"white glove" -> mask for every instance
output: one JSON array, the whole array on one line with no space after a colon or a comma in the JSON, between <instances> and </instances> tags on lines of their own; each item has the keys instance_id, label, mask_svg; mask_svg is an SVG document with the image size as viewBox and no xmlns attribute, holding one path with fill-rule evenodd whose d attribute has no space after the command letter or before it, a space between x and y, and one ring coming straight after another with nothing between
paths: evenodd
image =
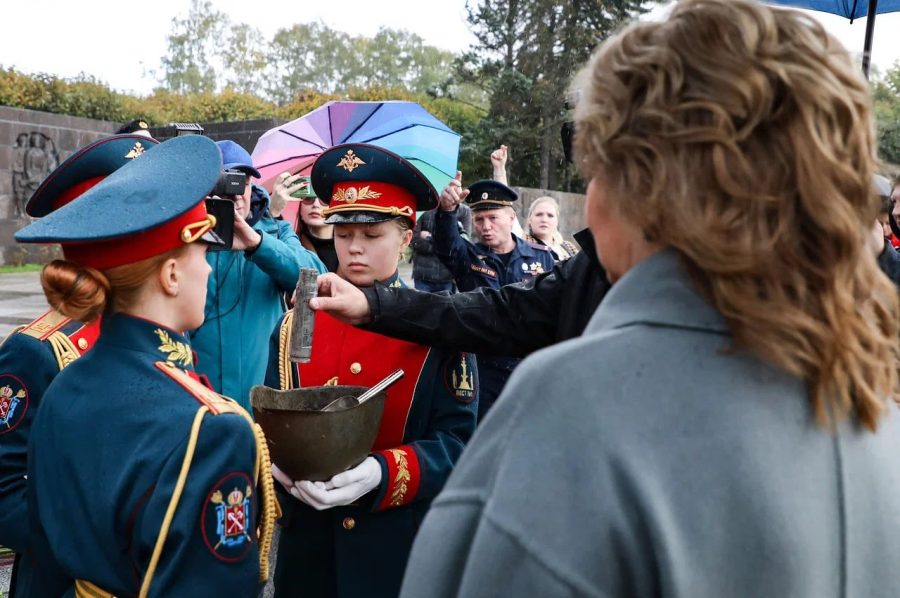
<instances>
[{"instance_id":1,"label":"white glove","mask_svg":"<svg viewBox=\"0 0 900 598\"><path fill-rule=\"evenodd\" d=\"M355 467L336 475L331 480L324 482L298 481L289 490L294 497L319 511L338 506L342 506L350 504L377 487L381 481L382 475L381 464L373 457L367 457L364 461Z\"/></svg>"},{"instance_id":2,"label":"white glove","mask_svg":"<svg viewBox=\"0 0 900 598\"><path fill-rule=\"evenodd\" d=\"M290 493L294 485L294 481L290 479L290 477L278 468L276 464L272 463L272 472L274 479L280 483L285 490Z\"/></svg>"}]
</instances>

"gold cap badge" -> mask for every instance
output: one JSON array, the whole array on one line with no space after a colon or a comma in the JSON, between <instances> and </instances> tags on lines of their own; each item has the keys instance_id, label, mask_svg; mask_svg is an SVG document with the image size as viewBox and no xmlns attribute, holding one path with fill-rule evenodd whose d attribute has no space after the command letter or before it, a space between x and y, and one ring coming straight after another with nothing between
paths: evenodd
<instances>
[{"instance_id":1,"label":"gold cap badge","mask_svg":"<svg viewBox=\"0 0 900 598\"><path fill-rule=\"evenodd\" d=\"M144 147L140 142L136 142L133 147L124 157L127 159L134 159L140 156L144 153Z\"/></svg>"},{"instance_id":2,"label":"gold cap badge","mask_svg":"<svg viewBox=\"0 0 900 598\"><path fill-rule=\"evenodd\" d=\"M347 151L347 154L338 162L338 166L342 167L349 172L351 172L361 165L365 165L366 163L353 153L353 149Z\"/></svg>"}]
</instances>

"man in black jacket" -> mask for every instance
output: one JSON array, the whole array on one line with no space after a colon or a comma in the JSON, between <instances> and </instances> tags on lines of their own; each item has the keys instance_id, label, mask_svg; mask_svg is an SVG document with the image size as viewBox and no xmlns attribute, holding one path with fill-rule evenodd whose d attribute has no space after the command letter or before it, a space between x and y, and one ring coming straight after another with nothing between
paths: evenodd
<instances>
[{"instance_id":1,"label":"man in black jacket","mask_svg":"<svg viewBox=\"0 0 900 598\"><path fill-rule=\"evenodd\" d=\"M390 288L377 284L372 288L359 289L335 276L325 275L319 279L319 297L310 302L314 309L324 310L334 317L378 333L412 342L470 352L523 357L536 350L580 335L599 303L610 287L603 269L597 260L592 235L585 229L574 236L583 249L574 257L557 265L550 271L533 277L528 281L507 285L499 289L481 288L450 296L428 294L409 289Z\"/></svg>"}]
</instances>

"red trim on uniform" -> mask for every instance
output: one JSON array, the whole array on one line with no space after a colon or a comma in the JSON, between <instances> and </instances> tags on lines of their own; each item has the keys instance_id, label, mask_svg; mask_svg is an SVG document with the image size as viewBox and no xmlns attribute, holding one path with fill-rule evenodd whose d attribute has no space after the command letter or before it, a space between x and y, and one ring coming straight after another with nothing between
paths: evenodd
<instances>
[{"instance_id":1,"label":"red trim on uniform","mask_svg":"<svg viewBox=\"0 0 900 598\"><path fill-rule=\"evenodd\" d=\"M91 348L92 348L99 336L101 319L99 318L91 322L87 323L70 335L70 338L78 349L82 355ZM78 344L83 338L87 343L87 347L83 349Z\"/></svg>"},{"instance_id":2,"label":"red trim on uniform","mask_svg":"<svg viewBox=\"0 0 900 598\"><path fill-rule=\"evenodd\" d=\"M419 379L430 351L429 347L389 338L375 333L362 330L341 322L323 312L317 312L315 316L313 344L309 363L296 365L293 370L298 374L297 387L322 386L336 376L338 385L346 385L371 387L399 367L405 371L405 375L387 390L387 397L379 431L373 446L374 450L387 449L403 445L407 420L418 388ZM351 369L354 364L360 365L360 373L354 374Z\"/></svg>"},{"instance_id":3,"label":"red trim on uniform","mask_svg":"<svg viewBox=\"0 0 900 598\"><path fill-rule=\"evenodd\" d=\"M59 194L51 203L53 211L69 203L81 195L106 178L105 175L87 179L76 184L68 188Z\"/></svg>"},{"instance_id":4,"label":"red trim on uniform","mask_svg":"<svg viewBox=\"0 0 900 598\"><path fill-rule=\"evenodd\" d=\"M182 229L187 225L203 221L207 216L205 204L202 200L192 209L160 226L134 234L104 240L61 244L65 258L81 265L92 267L101 270L141 261L177 248L185 244L181 237Z\"/></svg>"},{"instance_id":5,"label":"red trim on uniform","mask_svg":"<svg viewBox=\"0 0 900 598\"><path fill-rule=\"evenodd\" d=\"M159 370L165 373L170 378L177 383L199 402L208 408L211 414L218 415L220 412L218 408L204 397L197 393L197 391L188 384L174 371L175 368L163 362L156 362L155 365ZM191 379L201 384L202 383L196 373L183 370L178 371L186 375Z\"/></svg>"},{"instance_id":6,"label":"red trim on uniform","mask_svg":"<svg viewBox=\"0 0 900 598\"><path fill-rule=\"evenodd\" d=\"M375 509L377 511L405 505L413 501L417 494L421 478L421 471L417 454L410 444L395 448L376 452L386 460L388 472L387 488L382 499Z\"/></svg>"},{"instance_id":7,"label":"red trim on uniform","mask_svg":"<svg viewBox=\"0 0 900 598\"><path fill-rule=\"evenodd\" d=\"M360 211L364 211L366 205L387 208L393 207L400 208L408 208L411 212L411 218L415 218L417 202L415 196L407 189L398 185L379 181L341 181L333 184L331 200L328 207L333 208L341 206L359 206ZM379 197L359 197L364 187L368 187L368 192L373 194L378 193Z\"/></svg>"}]
</instances>

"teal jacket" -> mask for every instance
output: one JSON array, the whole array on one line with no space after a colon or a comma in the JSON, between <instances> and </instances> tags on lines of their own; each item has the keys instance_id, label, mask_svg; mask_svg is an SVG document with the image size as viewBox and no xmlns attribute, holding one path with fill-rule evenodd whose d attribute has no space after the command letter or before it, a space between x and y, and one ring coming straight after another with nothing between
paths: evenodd
<instances>
[{"instance_id":1,"label":"teal jacket","mask_svg":"<svg viewBox=\"0 0 900 598\"><path fill-rule=\"evenodd\" d=\"M206 375L216 391L235 400L250 412L249 391L252 386L263 383L267 364L269 335L285 311L284 295L294 290L301 268L313 268L324 274L328 270L315 254L303 248L289 223L271 218L266 210L265 214L253 227L263 237L260 245L251 255L241 251L209 252L206 257L212 269L208 283L204 324L190 334L192 347L197 353L197 371ZM264 199L268 205L268 195L261 187L253 186L254 199Z\"/></svg>"}]
</instances>

